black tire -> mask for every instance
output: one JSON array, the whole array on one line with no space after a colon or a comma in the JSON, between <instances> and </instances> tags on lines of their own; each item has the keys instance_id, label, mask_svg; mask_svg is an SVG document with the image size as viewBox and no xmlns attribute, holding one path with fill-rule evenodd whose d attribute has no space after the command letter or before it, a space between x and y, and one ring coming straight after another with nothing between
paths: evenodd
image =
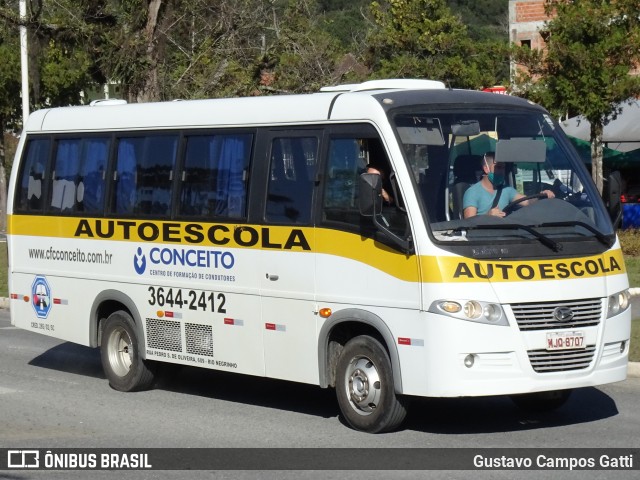
<instances>
[{"instance_id":1,"label":"black tire","mask_svg":"<svg viewBox=\"0 0 640 480\"><path fill-rule=\"evenodd\" d=\"M117 311L110 315L106 320L102 335L101 346L101 358L104 371L110 386L116 390L125 392L145 390L153 385L156 367L155 363L141 358L138 346L138 337L133 320L129 314L123 311Z\"/></svg>"},{"instance_id":2,"label":"black tire","mask_svg":"<svg viewBox=\"0 0 640 480\"><path fill-rule=\"evenodd\" d=\"M395 393L391 363L387 352L380 342L370 336L359 336L350 340L345 346L338 360L336 368L336 395L343 416L347 423L354 429L370 433L379 433L395 430L401 425L407 413L408 400L404 397L399 397Z\"/></svg>"},{"instance_id":3,"label":"black tire","mask_svg":"<svg viewBox=\"0 0 640 480\"><path fill-rule=\"evenodd\" d=\"M564 405L567 402L572 392L571 388L566 390L561 390L530 393L526 394L512 395L510 398L519 408L525 411L538 413L554 411Z\"/></svg>"}]
</instances>

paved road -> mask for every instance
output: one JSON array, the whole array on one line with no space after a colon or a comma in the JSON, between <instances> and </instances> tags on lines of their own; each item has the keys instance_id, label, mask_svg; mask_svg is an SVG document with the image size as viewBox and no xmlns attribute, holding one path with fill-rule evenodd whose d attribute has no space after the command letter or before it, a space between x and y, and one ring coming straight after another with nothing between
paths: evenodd
<instances>
[{"instance_id":1,"label":"paved road","mask_svg":"<svg viewBox=\"0 0 640 480\"><path fill-rule=\"evenodd\" d=\"M110 389L102 373L98 351L9 327L7 311L0 311L0 448L226 447L395 448L464 447L468 448L507 447L526 448L605 447L640 448L640 410L637 406L640 390L640 379L632 379L613 385L578 390L562 409L552 414L524 414L505 398L451 399L421 399L416 401L403 431L382 435L370 435L352 431L341 423L333 391L310 386L190 368L176 368L162 377L157 388L146 392L124 394ZM514 478L514 472L356 472L305 471L301 472L153 472L117 473L124 478L275 478L325 478L358 479L365 475L369 478ZM27 474L0 471L0 479L44 478L112 478L110 472L31 472ZM538 472L519 472L518 478L575 478L571 472ZM581 472L581 478L634 478L631 472L598 472Z\"/></svg>"}]
</instances>

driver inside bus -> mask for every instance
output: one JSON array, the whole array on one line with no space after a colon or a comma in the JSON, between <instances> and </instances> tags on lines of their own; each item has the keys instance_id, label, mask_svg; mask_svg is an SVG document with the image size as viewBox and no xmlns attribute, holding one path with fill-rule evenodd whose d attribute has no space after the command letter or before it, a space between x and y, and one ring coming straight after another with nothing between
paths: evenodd
<instances>
[{"instance_id":1,"label":"driver inside bus","mask_svg":"<svg viewBox=\"0 0 640 480\"><path fill-rule=\"evenodd\" d=\"M487 214L494 216L503 217L507 214L502 210L512 202L525 197L525 195L521 194L514 188L504 184L505 180L505 163L495 163L495 152L486 152L483 158L482 167L484 172L480 181L468 188L463 197L463 210L464 218ZM551 190L545 190L540 193L546 194L547 198L554 198L555 196ZM525 206L533 203L535 199L521 201L520 205ZM495 200L497 195L499 195L497 203Z\"/></svg>"}]
</instances>

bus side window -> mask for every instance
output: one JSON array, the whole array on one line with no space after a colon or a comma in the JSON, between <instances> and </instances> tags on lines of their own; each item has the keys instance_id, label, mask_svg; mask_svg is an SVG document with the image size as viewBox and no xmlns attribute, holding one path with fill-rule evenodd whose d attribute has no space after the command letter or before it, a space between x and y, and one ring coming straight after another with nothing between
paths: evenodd
<instances>
[{"instance_id":1,"label":"bus side window","mask_svg":"<svg viewBox=\"0 0 640 480\"><path fill-rule=\"evenodd\" d=\"M47 138L29 140L26 147L26 156L24 160L19 184L17 186L16 199L14 207L17 211L27 212L36 211L41 211L43 206L42 196L44 191L45 170L48 163L51 141Z\"/></svg>"},{"instance_id":2,"label":"bus side window","mask_svg":"<svg viewBox=\"0 0 640 480\"><path fill-rule=\"evenodd\" d=\"M265 215L267 221L289 224L308 224L311 219L311 210L313 194L313 184L317 159L318 141L316 137L287 137L285 138L275 138L272 143L270 170Z\"/></svg>"},{"instance_id":3,"label":"bus side window","mask_svg":"<svg viewBox=\"0 0 640 480\"><path fill-rule=\"evenodd\" d=\"M135 139L120 139L118 144L116 174L115 181L115 189L112 200L112 212L120 214L131 214L135 203L136 191L136 169L137 157L141 154L143 138L137 138Z\"/></svg>"},{"instance_id":4,"label":"bus side window","mask_svg":"<svg viewBox=\"0 0 640 480\"><path fill-rule=\"evenodd\" d=\"M103 204L105 189L105 174L109 152L109 139L85 139L84 146L83 158L78 187L78 193L79 211L90 213L101 214L104 208Z\"/></svg>"},{"instance_id":5,"label":"bus side window","mask_svg":"<svg viewBox=\"0 0 640 480\"><path fill-rule=\"evenodd\" d=\"M197 135L188 137L180 192L179 215L185 217L216 217L241 218L246 216L247 175L251 154L253 134Z\"/></svg>"},{"instance_id":6,"label":"bus side window","mask_svg":"<svg viewBox=\"0 0 640 480\"><path fill-rule=\"evenodd\" d=\"M146 137L120 138L118 145L115 185L111 209L112 213L125 214L169 216L171 211L171 188L176 159L178 140L178 135L155 135Z\"/></svg>"},{"instance_id":7,"label":"bus side window","mask_svg":"<svg viewBox=\"0 0 640 480\"><path fill-rule=\"evenodd\" d=\"M52 211L67 213L83 212L88 213L102 213L104 189L104 173L107 161L109 142L108 138L86 138L80 139L58 140L56 148L55 162L52 169L50 206Z\"/></svg>"},{"instance_id":8,"label":"bus side window","mask_svg":"<svg viewBox=\"0 0 640 480\"><path fill-rule=\"evenodd\" d=\"M61 140L57 142L56 153L51 179L51 201L50 203L52 211L75 211L76 187L75 180L79 172L80 139L74 139L72 140Z\"/></svg>"},{"instance_id":9,"label":"bus side window","mask_svg":"<svg viewBox=\"0 0 640 480\"><path fill-rule=\"evenodd\" d=\"M358 201L358 178L360 174L366 171L367 165L366 152L362 147L363 141L355 138L338 138L330 140L324 191L323 212L323 220L334 221L355 225L360 225L360 217Z\"/></svg>"},{"instance_id":10,"label":"bus side window","mask_svg":"<svg viewBox=\"0 0 640 480\"><path fill-rule=\"evenodd\" d=\"M358 199L359 195L359 176L371 168L381 173L383 180L383 187L391 202L385 202L383 209L383 214L391 229L402 236L407 228L406 215L396 207L403 206L402 198L393 198L399 195L399 190L393 186L394 181L391 177L391 165L379 138L337 138L330 141L323 200L323 220L342 223L360 229L373 231L373 222L369 219L365 219L360 215Z\"/></svg>"}]
</instances>

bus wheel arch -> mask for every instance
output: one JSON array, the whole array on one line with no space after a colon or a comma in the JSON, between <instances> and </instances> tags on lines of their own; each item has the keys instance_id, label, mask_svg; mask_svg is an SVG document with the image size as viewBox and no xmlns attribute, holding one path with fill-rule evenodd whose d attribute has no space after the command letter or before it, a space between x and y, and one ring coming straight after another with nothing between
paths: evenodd
<instances>
[{"instance_id":1,"label":"bus wheel arch","mask_svg":"<svg viewBox=\"0 0 640 480\"><path fill-rule=\"evenodd\" d=\"M90 332L91 346L95 348L100 346L102 341L102 335L104 328L105 322L110 315L117 311L124 311L132 317L137 333L137 337L139 342L138 346L144 357L145 348L143 326L137 307L131 298L122 292L115 290L105 290L96 296L91 309L90 318Z\"/></svg>"},{"instance_id":2,"label":"bus wheel arch","mask_svg":"<svg viewBox=\"0 0 640 480\"><path fill-rule=\"evenodd\" d=\"M127 295L115 290L106 290L97 296L92 306L90 327L91 331L91 343L93 347L101 347L101 358L105 374L112 388L122 391L134 391L147 389L153 384L157 366L155 362L146 360L145 340L142 320L134 303Z\"/></svg>"},{"instance_id":3,"label":"bus wheel arch","mask_svg":"<svg viewBox=\"0 0 640 480\"><path fill-rule=\"evenodd\" d=\"M324 388L335 385L335 369L339 355L348 341L360 335L367 335L378 340L386 350L391 362L394 380L395 393L401 394L403 390L401 376L399 355L396 342L389 328L380 317L368 311L354 308L350 308L334 312L331 316L323 325L320 332L318 342L318 354L320 370L320 386Z\"/></svg>"},{"instance_id":4,"label":"bus wheel arch","mask_svg":"<svg viewBox=\"0 0 640 480\"><path fill-rule=\"evenodd\" d=\"M319 343L320 387L335 387L340 407L346 422L354 428L372 433L389 431L398 427L404 419L407 409L408 399L402 396L402 383L399 358L397 346L389 329L380 317L367 311L358 309L347 309L334 313L321 329ZM369 384L381 387L380 394L368 400L365 395L359 398ZM373 405L380 401L381 410L376 412L366 406L370 401ZM362 386L361 392L356 391Z\"/></svg>"}]
</instances>

